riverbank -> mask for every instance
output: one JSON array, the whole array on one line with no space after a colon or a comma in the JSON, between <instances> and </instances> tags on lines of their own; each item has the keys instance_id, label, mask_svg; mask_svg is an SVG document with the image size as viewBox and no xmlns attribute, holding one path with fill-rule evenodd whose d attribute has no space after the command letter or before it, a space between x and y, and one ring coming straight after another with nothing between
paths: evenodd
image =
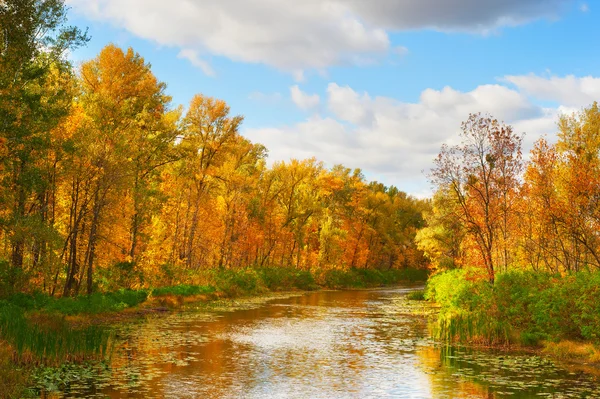
<instances>
[{"instance_id":1,"label":"riverbank","mask_svg":"<svg viewBox=\"0 0 600 399\"><path fill-rule=\"evenodd\" d=\"M27 386L28 376L33 368L45 365L59 365L66 361L80 362L85 360L102 358L111 351L112 339L110 334L103 326L154 313L168 312L190 304L205 306L224 306L224 301L238 298L268 296L278 292L289 291L301 292L322 289L357 289L412 282L426 281L427 271L410 269L384 271L372 270L335 270L311 272L280 268L229 270L214 271L204 285L177 284L172 286L102 293L71 298L55 298L40 293L16 294L0 301L0 369L3 382L0 386L0 398L22 397L22 388Z\"/></svg>"},{"instance_id":2,"label":"riverbank","mask_svg":"<svg viewBox=\"0 0 600 399\"><path fill-rule=\"evenodd\" d=\"M516 271L499 274L492 285L485 281L471 279L465 270L456 270L435 275L428 281L425 296L428 300L435 301L441 308L434 326L434 335L443 341L466 343L472 345L529 349L558 360L582 364L600 364L600 304L597 300L600 290L600 273L578 273L564 276L530 271Z\"/></svg>"}]
</instances>

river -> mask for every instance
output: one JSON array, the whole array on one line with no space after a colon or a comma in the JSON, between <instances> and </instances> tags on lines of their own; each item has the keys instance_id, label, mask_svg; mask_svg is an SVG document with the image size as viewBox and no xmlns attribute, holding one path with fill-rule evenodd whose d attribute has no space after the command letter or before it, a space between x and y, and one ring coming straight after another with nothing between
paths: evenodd
<instances>
[{"instance_id":1,"label":"river","mask_svg":"<svg viewBox=\"0 0 600 399\"><path fill-rule=\"evenodd\" d=\"M41 396L49 398L321 398L449 398L600 398L600 382L593 374L559 365L533 355L465 349L436 344L429 337L426 315L432 311L427 303L407 300L406 295L412 288L396 288L358 291L321 291L290 297L273 299L267 302L240 301L238 308L191 310L154 316L119 326L117 330L116 347L109 362L86 367L66 366L63 371L62 384L46 385Z\"/></svg>"}]
</instances>

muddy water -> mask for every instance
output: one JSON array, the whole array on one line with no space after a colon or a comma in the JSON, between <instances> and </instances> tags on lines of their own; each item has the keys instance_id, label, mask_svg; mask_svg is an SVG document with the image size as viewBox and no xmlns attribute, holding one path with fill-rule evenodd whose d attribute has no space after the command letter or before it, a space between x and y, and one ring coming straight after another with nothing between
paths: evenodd
<instances>
[{"instance_id":1,"label":"muddy water","mask_svg":"<svg viewBox=\"0 0 600 399\"><path fill-rule=\"evenodd\" d=\"M366 291L324 291L261 303L241 302L237 309L194 310L150 318L118 327L118 344L109 363L84 367L65 367L58 378L56 373L40 378L43 397L156 398L506 398L600 398L600 383L593 375L560 366L531 355L499 353L442 347L433 343L428 334L426 313L431 312L426 303L406 300L409 287Z\"/></svg>"}]
</instances>

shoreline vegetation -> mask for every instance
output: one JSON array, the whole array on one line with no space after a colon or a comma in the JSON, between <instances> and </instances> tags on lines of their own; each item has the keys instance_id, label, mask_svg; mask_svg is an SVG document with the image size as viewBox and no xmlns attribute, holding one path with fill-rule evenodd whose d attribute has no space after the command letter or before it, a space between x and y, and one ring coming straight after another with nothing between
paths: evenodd
<instances>
[{"instance_id":1,"label":"shoreline vegetation","mask_svg":"<svg viewBox=\"0 0 600 399\"><path fill-rule=\"evenodd\" d=\"M488 281L470 277L465 270L455 270L433 275L428 281L424 297L439 306L439 313L432 323L432 331L436 338L448 343L457 343L483 347L534 350L536 353L572 363L600 365L600 356L599 336L600 332L600 303L597 299L600 292L600 272L582 272L566 275L529 271L512 271L498 274L492 286Z\"/></svg>"},{"instance_id":2,"label":"shoreline vegetation","mask_svg":"<svg viewBox=\"0 0 600 399\"><path fill-rule=\"evenodd\" d=\"M113 339L107 325L150 314L176 310L188 304L209 303L220 300L267 295L278 292L303 292L321 289L363 289L405 283L426 282L428 271L421 269L409 269L375 270L371 269L331 270L310 272L289 268L249 268L238 270L210 270L196 276L197 280L205 281L202 285L181 284L150 289L129 290L72 297L53 298L43 293L17 293L0 301L0 373L3 377L0 386L0 397L19 397L28 384L28 376L35 367L59 366L66 363L105 359L112 349Z\"/></svg>"}]
</instances>

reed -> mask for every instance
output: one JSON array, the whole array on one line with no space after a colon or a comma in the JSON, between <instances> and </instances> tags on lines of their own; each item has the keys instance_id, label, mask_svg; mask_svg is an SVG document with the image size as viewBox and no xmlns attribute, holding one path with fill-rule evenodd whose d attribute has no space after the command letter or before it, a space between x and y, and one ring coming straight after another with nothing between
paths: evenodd
<instances>
[{"instance_id":1,"label":"reed","mask_svg":"<svg viewBox=\"0 0 600 399\"><path fill-rule=\"evenodd\" d=\"M99 358L105 357L110 349L112 341L110 331L97 326L91 326L84 328L73 328L62 318L49 316L43 321L34 323L26 317L23 309L4 301L0 301L0 336L13 348L15 360L19 362L28 361L44 363L78 359Z\"/></svg>"},{"instance_id":2,"label":"reed","mask_svg":"<svg viewBox=\"0 0 600 399\"><path fill-rule=\"evenodd\" d=\"M436 339L448 342L468 342L485 345L491 345L496 346L509 345L513 340L510 326L506 323L478 313L454 312L440 315L433 324L432 332Z\"/></svg>"}]
</instances>

